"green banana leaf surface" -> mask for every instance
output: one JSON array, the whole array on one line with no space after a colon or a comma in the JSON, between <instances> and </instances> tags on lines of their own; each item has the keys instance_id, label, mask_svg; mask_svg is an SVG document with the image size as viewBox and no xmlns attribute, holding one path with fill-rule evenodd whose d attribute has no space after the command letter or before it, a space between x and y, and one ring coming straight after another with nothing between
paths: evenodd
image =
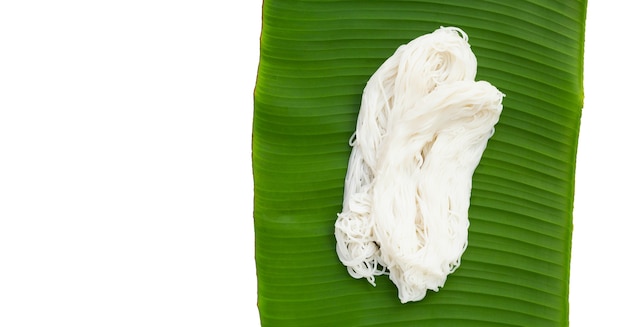
<instances>
[{"instance_id":1,"label":"green banana leaf surface","mask_svg":"<svg viewBox=\"0 0 626 327\"><path fill-rule=\"evenodd\" d=\"M476 1L456 0L430 1L264 0L260 60L254 96L253 147L255 255L258 281L258 306L262 326L567 326L575 162L583 96L582 71L586 1L562 0ZM442 26L455 26L465 30L478 61L478 80L487 80L506 94L502 116L475 172L469 214L469 243L460 267L449 276L444 287L437 292L429 292L423 301L400 304L396 288L385 275L377 278L376 288L363 279L351 278L335 253L334 222L342 208L344 179L351 149L347 143L355 128L363 89L370 76L399 46Z\"/></svg>"}]
</instances>

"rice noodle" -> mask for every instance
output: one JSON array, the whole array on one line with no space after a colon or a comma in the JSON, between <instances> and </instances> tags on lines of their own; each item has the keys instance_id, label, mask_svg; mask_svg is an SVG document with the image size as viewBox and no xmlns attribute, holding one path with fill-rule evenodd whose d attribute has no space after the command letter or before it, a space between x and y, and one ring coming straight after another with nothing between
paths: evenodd
<instances>
[{"instance_id":1,"label":"rice noodle","mask_svg":"<svg viewBox=\"0 0 626 327\"><path fill-rule=\"evenodd\" d=\"M477 63L464 32L456 27L443 27L430 34L424 35L400 47L371 77L364 90L355 133L350 140L352 148L345 183L343 209L335 223L336 249L339 258L353 278L365 278L375 287L375 276L387 274L397 287L400 301L404 303L423 299L428 289L438 291L444 284L448 275L460 265L461 256L466 248L469 223L468 216L472 177L501 112L503 94L486 81L475 81Z\"/></svg>"}]
</instances>

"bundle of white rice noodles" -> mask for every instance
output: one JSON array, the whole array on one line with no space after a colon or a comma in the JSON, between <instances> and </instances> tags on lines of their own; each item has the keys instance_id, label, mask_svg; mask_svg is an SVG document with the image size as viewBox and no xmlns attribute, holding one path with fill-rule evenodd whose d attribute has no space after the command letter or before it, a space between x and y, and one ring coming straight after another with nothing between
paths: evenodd
<instances>
[{"instance_id":1,"label":"bundle of white rice noodles","mask_svg":"<svg viewBox=\"0 0 626 327\"><path fill-rule=\"evenodd\" d=\"M352 148L345 184L343 208L335 224L338 256L353 278L365 278L375 287L375 276L387 274L397 287L400 301L404 303L423 299L428 289L438 291L444 284L448 275L460 265L461 256L466 248L469 223L468 214L473 174L501 113L503 94L488 82L475 80L477 63L464 31L453 27L443 27L431 33L420 37L401 47L376 71L365 87L355 133L350 141Z\"/></svg>"}]
</instances>

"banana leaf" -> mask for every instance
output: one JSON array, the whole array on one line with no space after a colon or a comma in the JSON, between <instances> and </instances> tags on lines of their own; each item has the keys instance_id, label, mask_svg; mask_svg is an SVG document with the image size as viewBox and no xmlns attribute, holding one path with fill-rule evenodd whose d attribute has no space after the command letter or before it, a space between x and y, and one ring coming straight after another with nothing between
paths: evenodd
<instances>
[{"instance_id":1,"label":"banana leaf","mask_svg":"<svg viewBox=\"0 0 626 327\"><path fill-rule=\"evenodd\" d=\"M568 303L575 162L583 96L582 71L586 1L566 0L474 1L460 0L422 1L264 0L260 58L254 101L252 154L254 182L254 221L259 314L263 326L568 326L569 307ZM473 177L470 213L469 243L460 267L449 276L442 290L428 293L423 301L400 304L395 286L382 275L374 288L366 280L351 278L335 253L334 223L343 201L343 186L350 150L348 141L355 128L363 88L371 75L399 46L443 26L458 26L466 32L478 62L478 80L487 80L506 94L503 112Z\"/></svg>"}]
</instances>

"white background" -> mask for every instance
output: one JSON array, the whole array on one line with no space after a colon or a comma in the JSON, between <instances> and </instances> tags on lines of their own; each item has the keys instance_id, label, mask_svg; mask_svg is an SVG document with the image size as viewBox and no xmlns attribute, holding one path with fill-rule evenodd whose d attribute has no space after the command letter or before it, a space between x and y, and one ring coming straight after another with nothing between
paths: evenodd
<instances>
[{"instance_id":1,"label":"white background","mask_svg":"<svg viewBox=\"0 0 626 327\"><path fill-rule=\"evenodd\" d=\"M252 216L251 131L253 98L261 22L261 1L238 2L196 1L24 1L0 1L0 326L215 326L258 326ZM615 1L590 1L588 13L585 70L586 97L579 143L571 281L571 326L618 325L623 319L621 295L626 291L621 262L626 214L623 209L625 176L622 159L624 135L624 55L620 21L625 6Z\"/></svg>"}]
</instances>

